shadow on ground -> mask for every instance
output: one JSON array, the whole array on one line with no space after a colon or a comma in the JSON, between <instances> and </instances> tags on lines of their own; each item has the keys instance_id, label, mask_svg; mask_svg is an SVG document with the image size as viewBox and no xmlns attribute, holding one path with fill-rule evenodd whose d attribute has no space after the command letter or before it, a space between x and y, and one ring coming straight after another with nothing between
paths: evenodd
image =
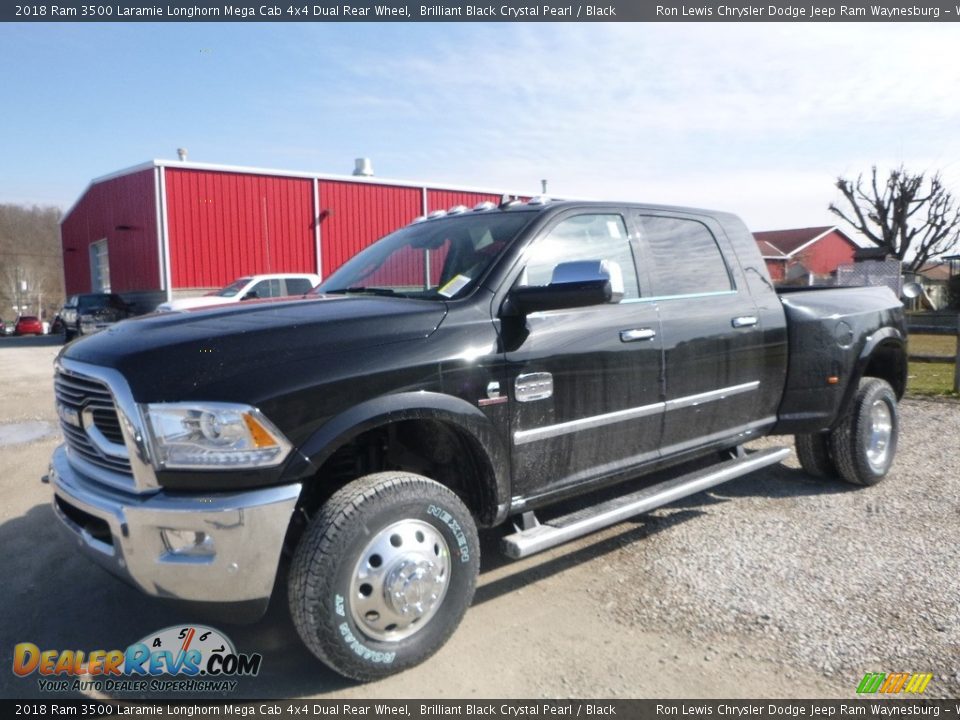
<instances>
[{"instance_id":1,"label":"shadow on ground","mask_svg":"<svg viewBox=\"0 0 960 720\"><path fill-rule=\"evenodd\" d=\"M27 348L49 346L60 346L64 344L62 335L45 335L43 336L0 336L0 349L10 349Z\"/></svg>"}]
</instances>

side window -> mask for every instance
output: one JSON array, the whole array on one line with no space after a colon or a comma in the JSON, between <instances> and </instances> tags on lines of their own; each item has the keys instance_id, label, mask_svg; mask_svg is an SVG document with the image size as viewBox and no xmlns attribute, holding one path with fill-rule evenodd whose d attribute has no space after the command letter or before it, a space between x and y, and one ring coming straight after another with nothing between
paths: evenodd
<instances>
[{"instance_id":1,"label":"side window","mask_svg":"<svg viewBox=\"0 0 960 720\"><path fill-rule=\"evenodd\" d=\"M651 273L652 293L658 297L702 293L730 291L733 287L728 269L714 236L704 224L694 220L675 218L647 216L637 216L635 219L640 230L640 240L648 250L653 266Z\"/></svg>"},{"instance_id":2,"label":"side window","mask_svg":"<svg viewBox=\"0 0 960 720\"><path fill-rule=\"evenodd\" d=\"M271 279L269 280L263 280L258 283L246 294L255 293L257 298L269 298L281 296L280 279Z\"/></svg>"},{"instance_id":3,"label":"side window","mask_svg":"<svg viewBox=\"0 0 960 720\"><path fill-rule=\"evenodd\" d=\"M588 260L605 260L617 263L622 273L624 286L623 300L639 298L639 285L627 231L622 216L615 214L585 214L571 217L562 221L545 236L535 241L518 284L522 286L546 285L550 283L556 266L561 263Z\"/></svg>"},{"instance_id":4,"label":"side window","mask_svg":"<svg viewBox=\"0 0 960 720\"><path fill-rule=\"evenodd\" d=\"M313 287L310 281L305 278L286 278L286 295L302 295L310 291Z\"/></svg>"}]
</instances>

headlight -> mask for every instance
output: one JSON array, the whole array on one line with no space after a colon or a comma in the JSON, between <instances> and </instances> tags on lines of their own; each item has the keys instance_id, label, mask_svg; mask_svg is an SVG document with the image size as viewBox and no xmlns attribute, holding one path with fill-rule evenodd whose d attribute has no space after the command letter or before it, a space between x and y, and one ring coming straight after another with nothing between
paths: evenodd
<instances>
[{"instance_id":1,"label":"headlight","mask_svg":"<svg viewBox=\"0 0 960 720\"><path fill-rule=\"evenodd\" d=\"M157 469L201 469L269 467L278 465L284 461L293 446L257 409L245 405L224 403L160 403L143 406L151 432L154 462Z\"/></svg>"}]
</instances>

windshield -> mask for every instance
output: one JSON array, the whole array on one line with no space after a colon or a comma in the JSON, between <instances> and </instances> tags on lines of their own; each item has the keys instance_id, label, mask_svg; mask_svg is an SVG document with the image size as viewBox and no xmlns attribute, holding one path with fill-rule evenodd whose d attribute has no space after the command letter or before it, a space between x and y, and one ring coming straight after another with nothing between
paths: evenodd
<instances>
[{"instance_id":1,"label":"windshield","mask_svg":"<svg viewBox=\"0 0 960 720\"><path fill-rule=\"evenodd\" d=\"M87 310L97 310L106 308L108 305L109 295L87 295L80 297L78 306L82 309Z\"/></svg>"},{"instance_id":2,"label":"windshield","mask_svg":"<svg viewBox=\"0 0 960 720\"><path fill-rule=\"evenodd\" d=\"M489 211L426 221L405 227L381 239L352 258L315 289L312 294L337 293L361 293L433 299L448 299L466 295L505 248L535 215L528 213L510 213Z\"/></svg>"},{"instance_id":3,"label":"windshield","mask_svg":"<svg viewBox=\"0 0 960 720\"><path fill-rule=\"evenodd\" d=\"M250 281L250 278L240 278L229 285L217 291L207 294L211 296L225 297L227 298L236 296Z\"/></svg>"}]
</instances>

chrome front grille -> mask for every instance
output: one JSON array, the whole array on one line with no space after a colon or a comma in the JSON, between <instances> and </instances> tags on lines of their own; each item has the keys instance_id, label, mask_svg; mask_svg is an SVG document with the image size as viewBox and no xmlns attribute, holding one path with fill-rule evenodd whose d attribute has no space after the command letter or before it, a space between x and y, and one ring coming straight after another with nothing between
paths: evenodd
<instances>
[{"instance_id":1,"label":"chrome front grille","mask_svg":"<svg viewBox=\"0 0 960 720\"><path fill-rule=\"evenodd\" d=\"M131 467L113 396L107 385L102 381L82 375L60 371L55 376L55 393L62 430L69 449L80 459L97 467L129 477L129 486L134 484Z\"/></svg>"}]
</instances>

